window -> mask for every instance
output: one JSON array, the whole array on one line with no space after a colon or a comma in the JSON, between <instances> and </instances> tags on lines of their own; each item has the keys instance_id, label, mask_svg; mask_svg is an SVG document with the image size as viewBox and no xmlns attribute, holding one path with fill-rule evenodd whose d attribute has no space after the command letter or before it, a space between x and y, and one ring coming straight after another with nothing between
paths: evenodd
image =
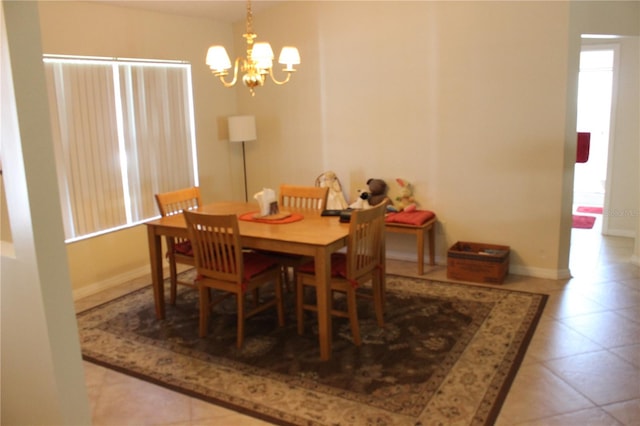
<instances>
[{"instance_id":1,"label":"window","mask_svg":"<svg viewBox=\"0 0 640 426\"><path fill-rule=\"evenodd\" d=\"M45 56L44 62L48 88L54 145L66 241L72 241L134 225L158 215L153 194L198 185L191 83L191 69L188 63Z\"/></svg>"}]
</instances>

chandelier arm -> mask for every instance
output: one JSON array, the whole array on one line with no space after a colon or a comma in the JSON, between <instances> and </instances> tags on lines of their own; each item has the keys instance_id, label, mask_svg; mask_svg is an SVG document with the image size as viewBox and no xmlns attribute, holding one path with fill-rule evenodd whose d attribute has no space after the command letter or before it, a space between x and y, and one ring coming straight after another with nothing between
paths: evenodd
<instances>
[{"instance_id":1,"label":"chandelier arm","mask_svg":"<svg viewBox=\"0 0 640 426\"><path fill-rule=\"evenodd\" d=\"M271 78L272 81L277 85L283 85L287 83L290 79L293 71L286 71L287 74L285 79L282 81L278 81L275 77L273 73L273 68L270 68L269 70L269 74Z\"/></svg>"},{"instance_id":2,"label":"chandelier arm","mask_svg":"<svg viewBox=\"0 0 640 426\"><path fill-rule=\"evenodd\" d=\"M228 88L232 87L237 83L239 64L239 62L241 58L236 58L234 65L234 71L233 78L231 82L226 82L224 78L224 77L229 74L225 73L215 74L220 80L224 87Z\"/></svg>"}]
</instances>

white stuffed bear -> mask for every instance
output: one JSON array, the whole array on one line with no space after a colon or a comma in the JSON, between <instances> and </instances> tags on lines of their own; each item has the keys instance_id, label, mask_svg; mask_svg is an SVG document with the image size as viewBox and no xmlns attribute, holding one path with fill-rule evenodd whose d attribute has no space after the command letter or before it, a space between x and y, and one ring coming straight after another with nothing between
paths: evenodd
<instances>
[{"instance_id":1,"label":"white stuffed bear","mask_svg":"<svg viewBox=\"0 0 640 426\"><path fill-rule=\"evenodd\" d=\"M369 194L368 190L358 189L357 192L358 195L356 199L353 203L349 205L349 208L354 209L366 209L371 208L371 206L368 200L369 196Z\"/></svg>"}]
</instances>

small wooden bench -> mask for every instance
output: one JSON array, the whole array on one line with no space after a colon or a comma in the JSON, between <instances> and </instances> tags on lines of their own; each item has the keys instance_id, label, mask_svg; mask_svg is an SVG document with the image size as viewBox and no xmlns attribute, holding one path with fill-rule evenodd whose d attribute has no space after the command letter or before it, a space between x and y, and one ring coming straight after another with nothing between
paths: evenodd
<instances>
[{"instance_id":1,"label":"small wooden bench","mask_svg":"<svg viewBox=\"0 0 640 426\"><path fill-rule=\"evenodd\" d=\"M392 222L385 223L385 228L387 232L405 234L412 234L416 236L417 242L417 254L418 274L423 276L424 270L424 240L425 234L428 234L429 256L429 265L435 265L435 228L434 226L437 220L436 216L433 217L421 225L415 225Z\"/></svg>"}]
</instances>

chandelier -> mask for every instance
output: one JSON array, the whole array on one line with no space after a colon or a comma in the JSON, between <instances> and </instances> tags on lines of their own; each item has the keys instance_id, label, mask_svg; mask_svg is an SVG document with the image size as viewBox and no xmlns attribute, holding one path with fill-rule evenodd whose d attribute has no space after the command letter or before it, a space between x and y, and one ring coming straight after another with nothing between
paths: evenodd
<instances>
[{"instance_id":1,"label":"chandelier","mask_svg":"<svg viewBox=\"0 0 640 426\"><path fill-rule=\"evenodd\" d=\"M243 84L249 88L251 95L255 96L254 87L264 86L267 74L276 85L283 85L289 81L292 73L296 71L292 66L300 64L300 56L297 47L286 46L282 48L278 62L286 66L282 69L287 75L281 82L275 78L273 72L273 64L274 54L269 42L254 42L257 36L252 30L253 18L250 0L247 0L246 32L243 36L247 43L246 58L237 57L234 65L233 78L230 82L224 81L231 68L231 62L226 50L222 45L216 45L209 47L206 58L206 63L210 68L213 74L220 79L221 83L226 87L232 87L237 83L239 67L243 74L242 79Z\"/></svg>"}]
</instances>

